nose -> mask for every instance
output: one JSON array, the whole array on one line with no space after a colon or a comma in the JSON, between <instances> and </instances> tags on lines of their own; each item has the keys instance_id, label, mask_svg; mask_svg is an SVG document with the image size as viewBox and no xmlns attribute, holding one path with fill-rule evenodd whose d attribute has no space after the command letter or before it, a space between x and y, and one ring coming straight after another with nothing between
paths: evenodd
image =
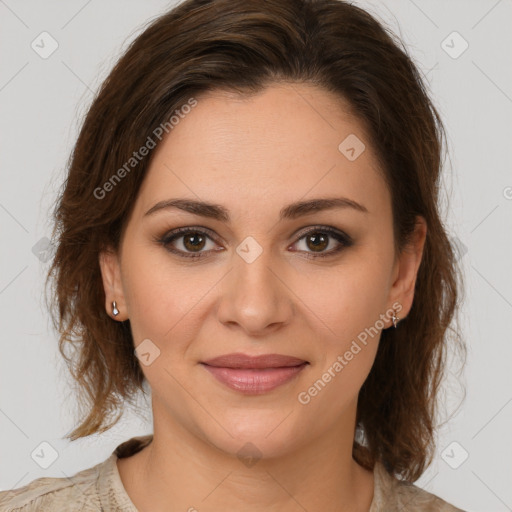
<instances>
[{"instance_id":1,"label":"nose","mask_svg":"<svg viewBox=\"0 0 512 512\"><path fill-rule=\"evenodd\" d=\"M288 283L284 265L278 264L269 249L263 251L254 261L246 260L237 253L233 253L232 268L222 282L220 302L217 311L219 321L232 329L237 328L241 329L249 336L263 336L282 327L290 322L295 310L293 303L293 294Z\"/></svg>"}]
</instances>

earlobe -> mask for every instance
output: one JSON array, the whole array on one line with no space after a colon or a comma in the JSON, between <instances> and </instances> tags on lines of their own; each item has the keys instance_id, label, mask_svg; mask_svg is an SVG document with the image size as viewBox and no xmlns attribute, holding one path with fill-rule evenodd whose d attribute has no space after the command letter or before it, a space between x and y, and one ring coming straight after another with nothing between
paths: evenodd
<instances>
[{"instance_id":1,"label":"earlobe","mask_svg":"<svg viewBox=\"0 0 512 512\"><path fill-rule=\"evenodd\" d=\"M105 295L105 307L108 315L117 320L123 321L128 319L121 278L121 272L118 255L111 249L100 252L99 257L99 263Z\"/></svg>"}]
</instances>

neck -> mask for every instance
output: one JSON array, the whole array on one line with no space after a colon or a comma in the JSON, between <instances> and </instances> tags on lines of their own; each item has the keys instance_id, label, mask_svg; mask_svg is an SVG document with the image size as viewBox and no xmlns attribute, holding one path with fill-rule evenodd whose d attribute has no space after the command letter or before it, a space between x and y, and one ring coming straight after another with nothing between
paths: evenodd
<instances>
[{"instance_id":1,"label":"neck","mask_svg":"<svg viewBox=\"0 0 512 512\"><path fill-rule=\"evenodd\" d=\"M340 430L340 423L317 439L308 440L309 444L296 447L279 456L268 457L258 452L254 445L242 443L243 448L234 453L226 453L169 418L155 415L153 440L145 449L131 457L118 460L118 467L124 486L139 512L169 510L170 504L174 510L194 511L243 510L247 512L284 512L301 510L346 511L368 511L373 497L373 473L359 466L352 458L353 426L352 420Z\"/></svg>"}]
</instances>

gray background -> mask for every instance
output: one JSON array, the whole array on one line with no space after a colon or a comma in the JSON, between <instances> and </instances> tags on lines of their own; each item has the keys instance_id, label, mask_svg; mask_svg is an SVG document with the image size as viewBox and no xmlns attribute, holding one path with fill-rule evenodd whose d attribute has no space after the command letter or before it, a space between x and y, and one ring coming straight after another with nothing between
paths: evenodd
<instances>
[{"instance_id":1,"label":"gray background","mask_svg":"<svg viewBox=\"0 0 512 512\"><path fill-rule=\"evenodd\" d=\"M99 436L70 443L61 438L73 427L74 397L43 302L43 282L48 265L45 239L50 233L49 213L63 178L65 165L83 115L93 94L127 44L143 29L143 25L175 2L111 0L31 1L0 0L0 155L0 225L1 229L0 276L0 490L22 486L41 476L66 476L104 460L117 444L131 436L151 432L150 412L143 418L129 409L117 427ZM460 315L469 350L466 370L459 376L456 362L450 363L450 374L443 388L447 423L438 431L438 447L433 463L416 484L466 510L492 512L512 510L512 343L512 274L510 270L512 210L511 140L512 98L511 34L512 4L510 0L449 1L401 0L382 2L376 0L355 2L378 16L403 39L430 86L431 92L448 130L450 157L445 166L445 189L451 205L444 212L448 230L457 240L467 284L467 298ZM38 52L51 49L49 36L39 36L45 30L59 44L55 52L44 59L30 45L39 44ZM46 453L42 460L34 454ZM39 466L52 462L46 470Z\"/></svg>"}]
</instances>

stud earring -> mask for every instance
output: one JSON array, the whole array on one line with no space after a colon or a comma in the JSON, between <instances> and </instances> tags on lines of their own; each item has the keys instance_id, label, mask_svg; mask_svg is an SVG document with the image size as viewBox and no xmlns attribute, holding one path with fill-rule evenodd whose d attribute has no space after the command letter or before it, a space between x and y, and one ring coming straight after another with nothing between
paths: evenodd
<instances>
[{"instance_id":1,"label":"stud earring","mask_svg":"<svg viewBox=\"0 0 512 512\"><path fill-rule=\"evenodd\" d=\"M395 310L393 309L392 321L395 328L397 328L397 324L400 319L395 313Z\"/></svg>"},{"instance_id":2,"label":"stud earring","mask_svg":"<svg viewBox=\"0 0 512 512\"><path fill-rule=\"evenodd\" d=\"M119 314L119 311L117 307L116 301L113 301L112 304L112 313L115 317L116 316Z\"/></svg>"}]
</instances>

